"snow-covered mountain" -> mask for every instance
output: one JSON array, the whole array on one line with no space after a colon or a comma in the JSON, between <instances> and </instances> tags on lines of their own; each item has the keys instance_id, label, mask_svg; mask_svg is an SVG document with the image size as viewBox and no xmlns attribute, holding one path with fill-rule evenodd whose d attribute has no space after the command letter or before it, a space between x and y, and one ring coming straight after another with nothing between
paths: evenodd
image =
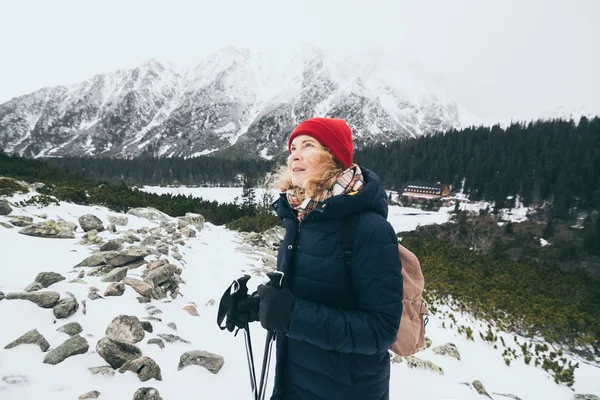
<instances>
[{"instance_id":1,"label":"snow-covered mountain","mask_svg":"<svg viewBox=\"0 0 600 400\"><path fill-rule=\"evenodd\" d=\"M386 142L402 137L413 137L476 123L477 118L470 115L436 86L429 84L419 71L395 57L379 52L357 54L347 60L336 60L315 47L308 46L290 59L228 47L221 50L192 67L173 67L152 59L131 70L121 70L96 76L80 84L47 88L11 100L0 105L0 149L29 157L80 155L123 157L134 156L146 151L163 156L196 156L221 151L232 154L260 155L269 158L284 152L286 138L297 123L312 116L328 116L346 119L355 132L356 147Z\"/></svg>"}]
</instances>

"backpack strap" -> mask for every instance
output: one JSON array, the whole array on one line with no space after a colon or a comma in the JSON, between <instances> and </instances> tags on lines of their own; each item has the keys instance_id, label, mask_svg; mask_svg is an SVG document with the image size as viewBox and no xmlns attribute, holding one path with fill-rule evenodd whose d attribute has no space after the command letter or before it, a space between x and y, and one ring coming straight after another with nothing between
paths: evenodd
<instances>
[{"instance_id":1,"label":"backpack strap","mask_svg":"<svg viewBox=\"0 0 600 400\"><path fill-rule=\"evenodd\" d=\"M350 268L352 258L353 248L356 232L358 227L359 217L359 213L353 213L343 219L342 224L340 235L340 242L344 261Z\"/></svg>"}]
</instances>

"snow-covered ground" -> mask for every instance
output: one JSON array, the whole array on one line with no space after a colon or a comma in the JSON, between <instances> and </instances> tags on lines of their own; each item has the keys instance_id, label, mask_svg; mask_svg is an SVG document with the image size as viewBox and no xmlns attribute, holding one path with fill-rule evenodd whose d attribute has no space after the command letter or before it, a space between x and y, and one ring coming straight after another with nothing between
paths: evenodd
<instances>
[{"instance_id":1,"label":"snow-covered ground","mask_svg":"<svg viewBox=\"0 0 600 400\"><path fill-rule=\"evenodd\" d=\"M143 383L133 372L117 373L113 376L93 375L87 368L108 365L94 350L113 318L121 314L148 317L147 305L138 302L136 293L128 285L123 296L92 300L87 298L89 287L95 286L101 295L109 284L94 276L84 276L85 283L69 283L82 268L72 268L92 253L92 247L78 244L84 233L78 228L73 239L52 239L27 236L18 233L19 229L0 226L0 290L5 294L22 291L41 272L54 271L67 278L44 289L59 292L62 299L69 292L87 303L87 312L83 314L81 303L77 312L64 320L56 320L52 312L25 300L0 300L0 400L35 399L53 400L73 399L94 389L101 393L100 399L132 399L135 391L143 386L156 388L164 400L207 399L251 399L243 336L220 330L216 324L218 300L233 279L262 267L260 259L239 250L242 234L208 223L196 238L185 239L185 245L177 245L182 256L180 261L168 256L168 261L182 269L181 297L151 301L162 312L160 321L151 321L154 331L137 344L143 355L152 358L161 367L162 381L152 380ZM571 400L576 392L600 395L600 369L581 363L576 372L574 390L555 384L549 374L539 368L525 365L521 358L506 366L500 352L478 338L478 331L485 332L488 326L446 306L430 318L426 335L433 341L431 347L416 355L420 359L429 360L443 369L444 375L423 369L409 369L406 362L392 364L391 400L479 400L485 398L464 383L480 380L494 400L508 399L498 394L512 394L523 400ZM69 322L79 322L83 328L81 335L90 343L87 353L73 356L56 365L43 364L45 353L36 345L22 345L9 349L3 347L32 329L37 329L54 349L70 337L56 329ZM107 227L109 215L122 215L101 207L89 207L63 203L42 208L34 206L15 207L11 215L33 216L35 222L45 221L39 215L46 214L46 219L62 218L79 225L78 218L85 214L95 214ZM417 225L446 222L448 209L433 213L391 206L389 219L397 231L414 229ZM216 375L199 366L190 366L178 371L179 358L184 352L201 349L224 356L224 367ZM194 188L187 192L218 201L230 201L241 194L241 188ZM258 323L251 326L257 372L260 371L265 333ZM128 214L128 226L117 226L119 231L158 227L160 223ZM161 333L176 334L192 343L166 343L164 350L146 342ZM442 312L452 312L458 324L473 327L475 341L470 341L449 327L451 321ZM433 353L432 348L453 342L460 352L461 360ZM104 231L97 235L105 240L120 237L119 233ZM264 281L264 276L253 276L249 283L251 290ZM189 304L196 305L199 316L192 316L182 309ZM144 266L128 271L128 276L140 278ZM502 334L508 346L514 343L512 334ZM17 195L7 199L13 204L26 196ZM177 332L166 325L171 321L177 325ZM0 216L0 222L9 223L9 216ZM271 364L270 388L275 371ZM150 255L145 260L154 260L158 256ZM216 304L207 303L212 298Z\"/></svg>"}]
</instances>

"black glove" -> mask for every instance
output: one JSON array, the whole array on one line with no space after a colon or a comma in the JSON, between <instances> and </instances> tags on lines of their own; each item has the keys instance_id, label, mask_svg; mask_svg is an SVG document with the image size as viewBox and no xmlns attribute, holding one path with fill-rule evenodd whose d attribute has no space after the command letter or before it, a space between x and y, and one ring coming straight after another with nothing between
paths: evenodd
<instances>
[{"instance_id":1,"label":"black glove","mask_svg":"<svg viewBox=\"0 0 600 400\"><path fill-rule=\"evenodd\" d=\"M283 289L274 287L269 285L258 285L257 292L261 299L259 313L259 317L261 324L265 329L280 332L288 332L291 321L295 303L295 299L291 291L287 288Z\"/></svg>"},{"instance_id":2,"label":"black glove","mask_svg":"<svg viewBox=\"0 0 600 400\"><path fill-rule=\"evenodd\" d=\"M247 295L242 299L236 299L237 303L228 309L226 320L227 331L232 332L236 327L240 329L245 329L250 322L258 321L259 317L260 297L255 293L251 295Z\"/></svg>"}]
</instances>

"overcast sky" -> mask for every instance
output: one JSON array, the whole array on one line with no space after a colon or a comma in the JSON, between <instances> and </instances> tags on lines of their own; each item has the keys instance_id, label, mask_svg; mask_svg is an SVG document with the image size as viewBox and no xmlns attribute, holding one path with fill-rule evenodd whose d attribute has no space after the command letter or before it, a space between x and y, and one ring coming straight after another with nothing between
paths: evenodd
<instances>
[{"instance_id":1,"label":"overcast sky","mask_svg":"<svg viewBox=\"0 0 600 400\"><path fill-rule=\"evenodd\" d=\"M194 62L224 46L232 45L253 50L279 50L289 54L310 43L335 56L342 56L371 47L399 50L447 75L452 97L475 113L485 118L530 118L562 105L570 109L582 108L600 113L600 0L584 0L419 1L383 0L356 1L300 0L271 0L154 1L108 0L96 1L0 0L0 103L45 86L76 83L102 72L133 67L151 57L182 63Z\"/></svg>"}]
</instances>

